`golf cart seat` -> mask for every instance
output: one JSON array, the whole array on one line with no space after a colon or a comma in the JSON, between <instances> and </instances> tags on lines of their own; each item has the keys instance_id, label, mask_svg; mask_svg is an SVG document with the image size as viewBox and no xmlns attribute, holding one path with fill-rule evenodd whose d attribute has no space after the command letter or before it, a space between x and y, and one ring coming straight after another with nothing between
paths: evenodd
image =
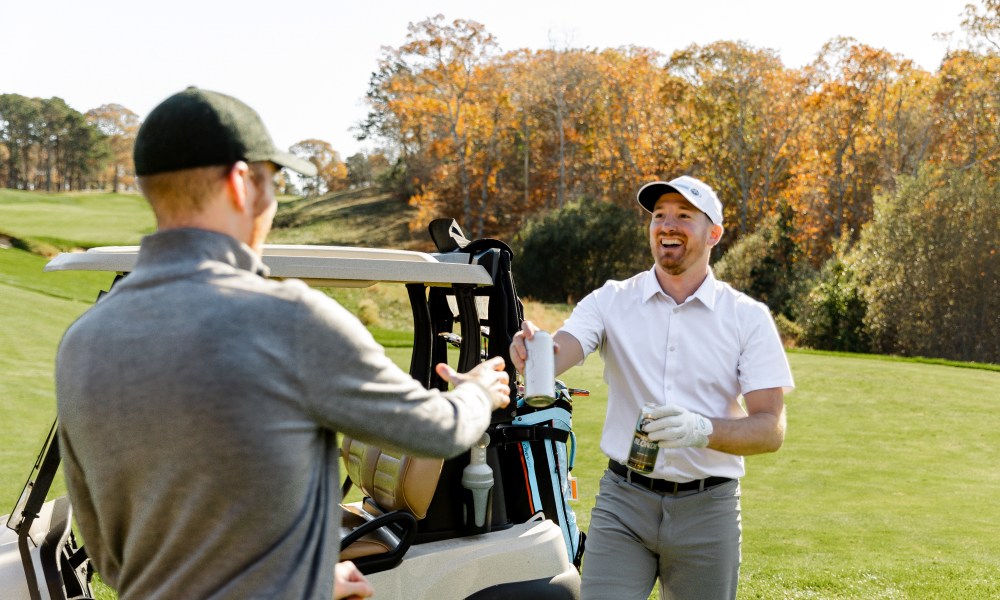
<instances>
[{"instance_id":1,"label":"golf cart seat","mask_svg":"<svg viewBox=\"0 0 1000 600\"><path fill-rule=\"evenodd\" d=\"M394 454L345 436L340 447L348 476L344 485L344 495L354 484L363 492L364 500L359 504L341 504L342 514L340 559L352 561L365 574L391 569L399 564L416 537L417 521L425 517L437 486L444 462L443 459L421 458Z\"/></svg>"}]
</instances>

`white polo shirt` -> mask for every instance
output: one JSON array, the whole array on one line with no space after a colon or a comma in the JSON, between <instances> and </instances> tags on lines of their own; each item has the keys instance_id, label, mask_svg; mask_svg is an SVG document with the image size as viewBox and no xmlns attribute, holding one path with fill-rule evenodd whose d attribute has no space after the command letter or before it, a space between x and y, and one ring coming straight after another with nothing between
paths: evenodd
<instances>
[{"instance_id":1,"label":"white polo shirt","mask_svg":"<svg viewBox=\"0 0 1000 600\"><path fill-rule=\"evenodd\" d=\"M637 419L644 404L676 404L706 416L732 419L747 416L739 396L755 390L780 387L789 391L795 386L783 346L767 306L715 279L711 272L695 293L680 305L663 292L652 269L624 281L610 281L581 300L561 329L581 342L585 356L599 349L605 364L604 376L609 388L606 418L600 448L612 459L625 464ZM744 474L743 457L704 448L660 449L652 477L682 482L713 476L739 478Z\"/></svg>"}]
</instances>

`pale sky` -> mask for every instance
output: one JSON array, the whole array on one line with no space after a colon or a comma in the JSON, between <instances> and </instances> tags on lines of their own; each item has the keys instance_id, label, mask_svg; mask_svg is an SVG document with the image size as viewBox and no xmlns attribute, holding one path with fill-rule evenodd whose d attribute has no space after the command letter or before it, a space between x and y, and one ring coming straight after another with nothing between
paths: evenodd
<instances>
[{"instance_id":1,"label":"pale sky","mask_svg":"<svg viewBox=\"0 0 1000 600\"><path fill-rule=\"evenodd\" d=\"M459 0L289 0L283 1L173 0L154 2L139 0L6 0L0 10L0 92L47 98L59 96L80 113L107 103L119 103L143 117L161 100L191 84L234 95L258 110L278 144L284 148L307 138L325 139L344 157L365 148L348 130L366 115L363 99L383 46L398 47L404 43L408 24L442 13L447 19L477 20L496 37L501 49L648 47L667 55L678 48L722 40L742 40L755 47L776 49L787 67L799 67L811 61L826 41L841 35L904 56L933 72L948 48L933 34L953 32L952 47L964 38L959 26L963 9L970 0L724 0L649 1Z\"/></svg>"}]
</instances>

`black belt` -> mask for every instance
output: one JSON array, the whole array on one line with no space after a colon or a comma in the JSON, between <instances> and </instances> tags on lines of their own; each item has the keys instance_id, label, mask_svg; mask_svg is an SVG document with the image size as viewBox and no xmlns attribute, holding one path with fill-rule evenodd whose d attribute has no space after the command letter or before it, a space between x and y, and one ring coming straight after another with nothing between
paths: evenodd
<instances>
[{"instance_id":1,"label":"black belt","mask_svg":"<svg viewBox=\"0 0 1000 600\"><path fill-rule=\"evenodd\" d=\"M658 479L653 479L632 471L625 466L613 460L609 460L608 467L611 471L623 477L629 482L659 493L664 493L674 495L680 492L693 490L700 491L732 481L730 478L712 477L682 483Z\"/></svg>"}]
</instances>

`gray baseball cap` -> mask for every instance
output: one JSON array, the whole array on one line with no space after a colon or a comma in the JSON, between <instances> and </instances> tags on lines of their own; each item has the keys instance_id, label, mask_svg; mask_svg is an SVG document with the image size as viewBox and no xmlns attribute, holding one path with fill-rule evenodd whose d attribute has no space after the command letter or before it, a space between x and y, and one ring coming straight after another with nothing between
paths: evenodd
<instances>
[{"instance_id":1,"label":"gray baseball cap","mask_svg":"<svg viewBox=\"0 0 1000 600\"><path fill-rule=\"evenodd\" d=\"M150 113L138 131L133 152L136 175L143 176L185 169L218 165L230 165L238 161L255 162L269 161L307 176L316 176L316 166L307 160L277 149L258 113L236 98L216 92L190 87L164 100Z\"/></svg>"}]
</instances>

